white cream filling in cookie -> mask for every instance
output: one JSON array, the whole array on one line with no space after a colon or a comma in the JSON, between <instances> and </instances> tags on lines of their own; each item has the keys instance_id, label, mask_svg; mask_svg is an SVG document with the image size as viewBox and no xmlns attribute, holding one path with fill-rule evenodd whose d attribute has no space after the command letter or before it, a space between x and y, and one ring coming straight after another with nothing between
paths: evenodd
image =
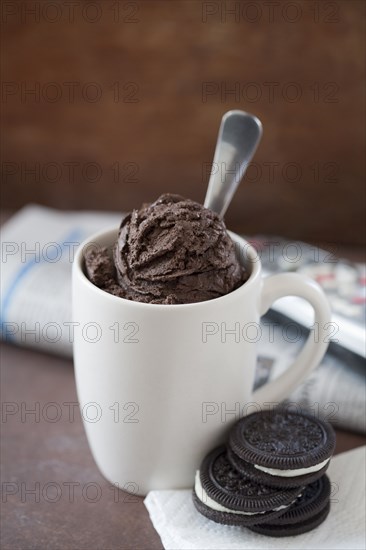
<instances>
[{"instance_id":1,"label":"white cream filling in cookie","mask_svg":"<svg viewBox=\"0 0 366 550\"><path fill-rule=\"evenodd\" d=\"M330 457L324 461L320 463L310 467L306 468L301 468L290 470L282 470L271 468L269 468L255 464L254 465L255 468L269 474L274 476L287 477L293 477L307 474L319 471L330 461Z\"/></svg>"},{"instance_id":2,"label":"white cream filling in cookie","mask_svg":"<svg viewBox=\"0 0 366 550\"><path fill-rule=\"evenodd\" d=\"M200 471L197 469L195 479L195 492L197 496L201 502L210 508L216 511L249 516L262 514L267 512L248 512L240 511L229 509L223 506L215 501L207 494L202 485L200 479ZM288 508L294 501L287 505L283 505L279 507L272 510L273 511L279 511Z\"/></svg>"}]
</instances>

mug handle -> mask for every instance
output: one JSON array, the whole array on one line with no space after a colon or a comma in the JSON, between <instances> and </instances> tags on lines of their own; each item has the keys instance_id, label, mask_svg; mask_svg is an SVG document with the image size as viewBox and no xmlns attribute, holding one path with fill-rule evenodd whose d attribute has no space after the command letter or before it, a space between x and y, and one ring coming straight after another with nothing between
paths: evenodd
<instances>
[{"instance_id":1,"label":"mug handle","mask_svg":"<svg viewBox=\"0 0 366 550\"><path fill-rule=\"evenodd\" d=\"M327 332L326 328L331 319L331 312L329 304L320 286L310 278L299 274L287 273L271 275L263 279L260 312L261 317L267 312L273 302L279 298L287 296L296 296L306 299L312 306L315 314L314 323L318 323L319 331L319 339L315 342L314 329L311 329L307 340L293 364L282 374L272 381L256 390L252 396L254 400L262 405L266 402L280 402L288 396L309 374L321 361L328 347Z\"/></svg>"}]
</instances>

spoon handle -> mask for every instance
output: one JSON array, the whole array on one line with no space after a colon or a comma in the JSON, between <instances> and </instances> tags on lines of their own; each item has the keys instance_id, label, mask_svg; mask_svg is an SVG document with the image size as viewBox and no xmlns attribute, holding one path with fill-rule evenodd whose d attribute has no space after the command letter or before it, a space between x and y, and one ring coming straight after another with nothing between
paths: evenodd
<instances>
[{"instance_id":1,"label":"spoon handle","mask_svg":"<svg viewBox=\"0 0 366 550\"><path fill-rule=\"evenodd\" d=\"M256 150L262 135L262 124L258 118L246 112L238 110L230 110L223 116L220 127L214 156L213 165L206 195L204 206L216 212L221 217L223 217L242 178Z\"/></svg>"}]
</instances>

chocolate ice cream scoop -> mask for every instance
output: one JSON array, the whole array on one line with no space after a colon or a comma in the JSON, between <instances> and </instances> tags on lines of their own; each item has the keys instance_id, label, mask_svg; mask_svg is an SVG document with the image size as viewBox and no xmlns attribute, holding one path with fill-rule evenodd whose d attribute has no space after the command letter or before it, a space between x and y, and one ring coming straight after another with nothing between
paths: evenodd
<instances>
[{"instance_id":1,"label":"chocolate ice cream scoop","mask_svg":"<svg viewBox=\"0 0 366 550\"><path fill-rule=\"evenodd\" d=\"M117 280L127 297L136 301L171 304L176 303L190 303L208 300L227 294L242 284L245 279L245 271L236 258L234 246L227 232L224 224L217 214L197 203L177 195L165 194L149 205L145 205L139 210L135 210L124 219L121 225L114 253Z\"/></svg>"},{"instance_id":2,"label":"chocolate ice cream scoop","mask_svg":"<svg viewBox=\"0 0 366 550\"><path fill-rule=\"evenodd\" d=\"M107 248L90 252L86 255L85 262L86 271L90 280L97 286L114 295L139 302L167 304L176 304L191 303L209 300L227 294L245 282L247 274L237 259L233 243L226 230L224 223L217 214L197 203L177 195L165 194L151 204L143 205L140 210L133 210L122 222L113 251L113 260Z\"/></svg>"}]
</instances>

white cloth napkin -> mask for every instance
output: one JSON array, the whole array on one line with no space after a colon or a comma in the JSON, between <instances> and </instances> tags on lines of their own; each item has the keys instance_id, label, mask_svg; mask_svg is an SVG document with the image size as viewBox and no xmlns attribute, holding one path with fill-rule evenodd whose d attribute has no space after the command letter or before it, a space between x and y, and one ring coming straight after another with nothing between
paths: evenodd
<instances>
[{"instance_id":1,"label":"white cloth napkin","mask_svg":"<svg viewBox=\"0 0 366 550\"><path fill-rule=\"evenodd\" d=\"M294 537L274 538L257 534L245 528L221 525L210 521L197 512L192 502L191 490L179 490L153 491L148 494L144 502L148 510L153 524L160 536L165 549L174 550L215 550L304 549L330 550L345 549L365 549L365 480L366 446L339 455L333 458L327 472L332 484L331 510L327 519L318 528L305 534Z\"/></svg>"}]
</instances>

